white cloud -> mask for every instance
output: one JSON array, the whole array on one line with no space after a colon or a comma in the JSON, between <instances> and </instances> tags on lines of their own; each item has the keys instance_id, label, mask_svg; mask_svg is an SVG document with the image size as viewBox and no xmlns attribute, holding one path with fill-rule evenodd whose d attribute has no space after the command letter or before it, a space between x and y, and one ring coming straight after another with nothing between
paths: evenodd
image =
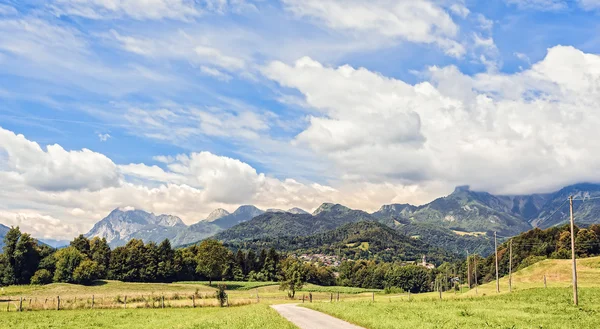
<instances>
[{"instance_id":1,"label":"white cloud","mask_svg":"<svg viewBox=\"0 0 600 329\"><path fill-rule=\"evenodd\" d=\"M578 2L579 6L586 10L595 10L600 9L600 1L598 0L578 0Z\"/></svg>"},{"instance_id":2,"label":"white cloud","mask_svg":"<svg viewBox=\"0 0 600 329\"><path fill-rule=\"evenodd\" d=\"M139 20L150 19L167 19L186 20L201 15L201 10L195 6L195 1L189 0L122 0L118 1L108 0L55 0L48 5L59 15L78 16L93 19L112 18L126 16Z\"/></svg>"},{"instance_id":3,"label":"white cloud","mask_svg":"<svg viewBox=\"0 0 600 329\"><path fill-rule=\"evenodd\" d=\"M23 178L39 167L50 168L44 156L27 149L34 144L20 136L22 142L17 143L12 139L7 139L19 153L29 155L28 161L35 162L22 168L24 173L14 171L5 165L7 159L15 159L12 155L8 158L0 151L0 179L3 183L0 193L0 223L8 225L19 225L24 231L32 233L37 237L52 238L71 238L90 229L94 223L116 208L129 209L141 209L157 213L166 213L179 216L189 224L205 217L213 209L221 207L232 211L241 204L251 203L263 208L288 208L296 206L311 210L326 201L337 202L361 209L375 210L383 203L392 201L417 202L422 199L428 200L439 193L439 186L425 184L421 186L383 183L379 184L359 182L342 183L335 187L310 182L304 183L291 179L277 179L258 172L250 165L239 160L206 152L155 157L165 165L164 169L153 165L135 164L119 165L117 169L123 176L121 184L95 189L62 189L48 190ZM72 173L80 172L81 168L71 168ZM73 180L73 177L62 176L62 180ZM26 161L21 155L18 162L22 164ZM102 160L99 154L94 163ZM3 129L3 134L14 134ZM80 165L92 166L87 162Z\"/></svg>"},{"instance_id":4,"label":"white cloud","mask_svg":"<svg viewBox=\"0 0 600 329\"><path fill-rule=\"evenodd\" d=\"M246 69L246 63L244 59L232 55L224 54L221 50L206 44L206 40L195 39L182 32L164 39L160 38L150 38L127 36L122 35L112 29L110 33L103 36L114 38L120 45L120 47L129 52L152 58L160 58L182 60L186 60L192 63L201 65L202 72L213 75L218 70L200 64L209 64L230 71L240 71ZM220 77L225 76L221 73Z\"/></svg>"},{"instance_id":5,"label":"white cloud","mask_svg":"<svg viewBox=\"0 0 600 329\"><path fill-rule=\"evenodd\" d=\"M18 13L18 12L15 8L8 5L0 4L0 15L4 16L8 16L17 15Z\"/></svg>"},{"instance_id":6,"label":"white cloud","mask_svg":"<svg viewBox=\"0 0 600 329\"><path fill-rule=\"evenodd\" d=\"M465 6L462 4L455 3L450 6L450 10L455 14L463 18L465 18L470 14L470 10Z\"/></svg>"},{"instance_id":7,"label":"white cloud","mask_svg":"<svg viewBox=\"0 0 600 329\"><path fill-rule=\"evenodd\" d=\"M600 123L600 87L600 56L584 53L574 48L557 46L549 50L546 57L526 71L509 75L493 72L469 76L462 74L454 67L432 67L429 71L431 81L411 85L362 68L356 69L346 65L333 69L305 57L292 65L274 62L263 69L264 74L284 86L297 89L304 95L307 104L319 113L312 118L309 127L296 136L296 142L304 144L335 163L339 176L360 180L409 183L436 181L451 185L466 183L478 188L495 192L525 193L556 188L577 181L597 181L596 168L600 168L600 159L594 156L596 148L600 146L595 127Z\"/></svg>"},{"instance_id":8,"label":"white cloud","mask_svg":"<svg viewBox=\"0 0 600 329\"><path fill-rule=\"evenodd\" d=\"M57 191L76 189L98 190L104 188L119 185L119 176L116 165L104 155L85 149L78 151L67 151L57 144L47 146L45 151L36 143L28 140L22 135L17 135L10 131L0 128L0 151L5 154L0 153L0 167L16 174L27 184L40 190Z\"/></svg>"},{"instance_id":9,"label":"white cloud","mask_svg":"<svg viewBox=\"0 0 600 329\"><path fill-rule=\"evenodd\" d=\"M432 2L423 0L390 1L384 0L367 1L363 0L283 0L286 9L298 16L310 18L322 23L331 29L336 30L368 34L386 38L404 40L412 42L431 44L436 44L448 54L457 57L462 56L465 51L464 47L456 41L459 28L445 10Z\"/></svg>"},{"instance_id":10,"label":"white cloud","mask_svg":"<svg viewBox=\"0 0 600 329\"><path fill-rule=\"evenodd\" d=\"M101 142L105 142L106 141L112 137L110 134L106 133L104 134L98 134L98 137Z\"/></svg>"},{"instance_id":11,"label":"white cloud","mask_svg":"<svg viewBox=\"0 0 600 329\"><path fill-rule=\"evenodd\" d=\"M17 211L4 211L0 210L0 222L7 226L20 227L21 231L31 234L36 238L72 239L79 234L83 228L80 223L70 224L64 222L58 219L48 215L43 215L29 210Z\"/></svg>"},{"instance_id":12,"label":"white cloud","mask_svg":"<svg viewBox=\"0 0 600 329\"><path fill-rule=\"evenodd\" d=\"M226 82L231 80L232 78L231 76L227 74L222 72L217 69L205 66L201 66L200 69L204 74L211 76L219 80L224 81Z\"/></svg>"},{"instance_id":13,"label":"white cloud","mask_svg":"<svg viewBox=\"0 0 600 329\"><path fill-rule=\"evenodd\" d=\"M544 11L558 11L563 10L568 8L567 3L563 0L505 0L506 3L517 6L520 9L530 9Z\"/></svg>"}]
</instances>

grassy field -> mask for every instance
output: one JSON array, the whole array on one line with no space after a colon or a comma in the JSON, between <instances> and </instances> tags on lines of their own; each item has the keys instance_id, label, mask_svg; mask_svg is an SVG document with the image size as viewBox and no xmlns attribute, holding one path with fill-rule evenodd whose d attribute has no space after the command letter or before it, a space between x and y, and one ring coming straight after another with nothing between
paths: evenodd
<instances>
[{"instance_id":1,"label":"grassy field","mask_svg":"<svg viewBox=\"0 0 600 329\"><path fill-rule=\"evenodd\" d=\"M421 328L575 328L579 329L590 328L600 328L600 288L580 288L580 307L573 306L571 288L537 288L513 293L493 296L441 300L432 298L427 299L399 300L369 302L365 301L355 301L335 303L323 303L303 304L305 306L371 329L389 329L401 327L414 329Z\"/></svg>"},{"instance_id":2,"label":"grassy field","mask_svg":"<svg viewBox=\"0 0 600 329\"><path fill-rule=\"evenodd\" d=\"M571 260L567 260L547 259L534 264L513 274L512 283L513 291L535 288L540 288L544 287L544 276L546 276L546 281L547 287L569 287L572 283L572 277ZM578 287L600 287L600 257L577 259L578 281ZM479 286L476 290L472 288L465 296L474 296L477 294L496 294L496 285L494 280L492 282ZM500 278L500 287L501 293L508 292L509 288L508 276Z\"/></svg>"},{"instance_id":3,"label":"grassy field","mask_svg":"<svg viewBox=\"0 0 600 329\"><path fill-rule=\"evenodd\" d=\"M248 290L268 286L278 285L280 283L271 281L269 282L252 282L230 281L213 281L213 286L217 286L215 285L220 284L227 286L227 290ZM175 284L196 285L200 285L209 286L209 281L184 281L182 282L175 282Z\"/></svg>"},{"instance_id":4,"label":"grassy field","mask_svg":"<svg viewBox=\"0 0 600 329\"><path fill-rule=\"evenodd\" d=\"M254 305L225 308L177 309L147 309L125 310L83 310L51 311L14 313L7 313L0 315L0 328L25 329L60 328L68 329L91 328L139 329L154 328L193 329L207 328L254 329L264 329L297 328L286 320L282 318L267 305Z\"/></svg>"},{"instance_id":5,"label":"grassy field","mask_svg":"<svg viewBox=\"0 0 600 329\"><path fill-rule=\"evenodd\" d=\"M23 310L55 310L60 296L60 308L64 310L89 309L92 305L92 296L94 300L94 307L103 309L114 308L162 308L162 299L164 295L165 307L200 307L217 306L219 301L215 298L216 284L226 284L230 305L265 304L297 302L301 302L303 295L307 300L311 292L314 301L327 301L331 299L331 294L340 293L340 300L346 300L360 298L367 298L372 290L366 289L346 287L324 287L308 284L302 290L298 291L294 300L289 299L286 292L280 290L277 282L244 282L214 281L212 287L206 282L179 282L167 284L153 283L130 283L106 280L90 286L56 283L42 286L28 285L4 287L0 291L0 312L13 311L17 310L20 298L23 298Z\"/></svg>"}]
</instances>

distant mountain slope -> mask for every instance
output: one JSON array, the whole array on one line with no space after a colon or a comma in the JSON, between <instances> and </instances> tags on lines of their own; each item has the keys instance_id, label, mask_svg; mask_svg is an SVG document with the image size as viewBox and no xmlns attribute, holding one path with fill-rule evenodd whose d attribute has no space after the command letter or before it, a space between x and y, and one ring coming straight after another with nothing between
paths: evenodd
<instances>
[{"instance_id":1,"label":"distant mountain slope","mask_svg":"<svg viewBox=\"0 0 600 329\"><path fill-rule=\"evenodd\" d=\"M119 209L115 209L106 217L94 225L94 226L85 236L89 238L95 237L106 238L111 246L123 245L132 238L137 238L146 241L159 241L176 236L178 231L186 229L186 225L177 216L163 215L158 216L141 210L134 210L124 211Z\"/></svg>"},{"instance_id":2,"label":"distant mountain slope","mask_svg":"<svg viewBox=\"0 0 600 329\"><path fill-rule=\"evenodd\" d=\"M563 224L569 222L569 205L566 201L572 194L574 197L574 216L576 224L582 226L587 226L600 223L600 199L595 199L600 197L600 184L581 183L565 187L558 191L549 195L548 200L540 210L537 216L531 220L532 225L537 227L544 228Z\"/></svg>"},{"instance_id":3,"label":"distant mountain slope","mask_svg":"<svg viewBox=\"0 0 600 329\"><path fill-rule=\"evenodd\" d=\"M192 225L191 225L184 230L180 230L171 240L172 246L177 246L188 245L199 241L207 238L214 235L222 230L220 227L210 222L205 221L201 221L197 223Z\"/></svg>"},{"instance_id":4,"label":"distant mountain slope","mask_svg":"<svg viewBox=\"0 0 600 329\"><path fill-rule=\"evenodd\" d=\"M428 245L418 240L412 239L401 233L383 224L373 221L362 221L358 222L345 224L335 229L326 232L305 236L265 237L266 238L240 241L226 242L229 247L236 248L248 248L252 249L271 248L287 252L335 255L348 259L373 259L383 261L409 261L420 260L424 254L432 261L438 262L456 259L456 255Z\"/></svg>"},{"instance_id":5,"label":"distant mountain slope","mask_svg":"<svg viewBox=\"0 0 600 329\"><path fill-rule=\"evenodd\" d=\"M310 213L300 208L296 207L295 207L287 210L288 213L297 214L308 214Z\"/></svg>"},{"instance_id":6,"label":"distant mountain slope","mask_svg":"<svg viewBox=\"0 0 600 329\"><path fill-rule=\"evenodd\" d=\"M448 196L437 199L426 205L419 207L410 214L410 220L419 222L439 224L445 227L470 232L480 232L496 231L503 235L513 235L528 230L531 226L526 220L519 216L511 213L511 209L506 203L495 196L485 192L478 192L472 191L467 187L457 187L453 193Z\"/></svg>"},{"instance_id":7,"label":"distant mountain slope","mask_svg":"<svg viewBox=\"0 0 600 329\"><path fill-rule=\"evenodd\" d=\"M10 228L2 224L0 224L0 254L2 252L1 248L5 247L4 246L4 239L6 235L10 229Z\"/></svg>"},{"instance_id":8,"label":"distant mountain slope","mask_svg":"<svg viewBox=\"0 0 600 329\"><path fill-rule=\"evenodd\" d=\"M414 223L402 224L396 227L396 229L406 235L417 239L425 243L445 250L452 253L463 255L468 251L473 254L476 253L486 257L494 251L493 236L485 235L471 235L465 232L465 234L459 234L447 228L435 224L412 222Z\"/></svg>"},{"instance_id":9,"label":"distant mountain slope","mask_svg":"<svg viewBox=\"0 0 600 329\"><path fill-rule=\"evenodd\" d=\"M540 211L545 204L550 198L551 194L534 194L530 195L519 195L511 196L503 195L495 196L500 200L504 202L506 206L510 208L510 212L514 215L519 216L529 221L537 217Z\"/></svg>"},{"instance_id":10,"label":"distant mountain slope","mask_svg":"<svg viewBox=\"0 0 600 329\"><path fill-rule=\"evenodd\" d=\"M275 212L268 212L256 217L249 221L239 224L216 235L215 237L220 240L230 241L271 237L294 236L304 236L327 231L348 223L363 221L368 220L375 221L375 218L363 211L350 209L344 206L338 204L324 203L316 210L313 215L307 214L298 214Z\"/></svg>"},{"instance_id":11,"label":"distant mountain slope","mask_svg":"<svg viewBox=\"0 0 600 329\"><path fill-rule=\"evenodd\" d=\"M220 208L213 210L207 217L205 220L205 221L212 222L223 217L230 215L230 214L227 210Z\"/></svg>"},{"instance_id":12,"label":"distant mountain slope","mask_svg":"<svg viewBox=\"0 0 600 329\"><path fill-rule=\"evenodd\" d=\"M243 205L230 214L219 218L211 222L223 229L226 229L249 220L266 212L254 206L250 205Z\"/></svg>"},{"instance_id":13,"label":"distant mountain slope","mask_svg":"<svg viewBox=\"0 0 600 329\"><path fill-rule=\"evenodd\" d=\"M405 218L405 219L409 218L411 213L415 211L419 207L408 204L391 204L387 205L383 205L378 211L371 214L378 219L391 218L397 219L400 218Z\"/></svg>"},{"instance_id":14,"label":"distant mountain slope","mask_svg":"<svg viewBox=\"0 0 600 329\"><path fill-rule=\"evenodd\" d=\"M66 240L46 239L38 239L38 241L47 245L53 248L60 248L64 247L69 246L70 242L71 241Z\"/></svg>"}]
</instances>

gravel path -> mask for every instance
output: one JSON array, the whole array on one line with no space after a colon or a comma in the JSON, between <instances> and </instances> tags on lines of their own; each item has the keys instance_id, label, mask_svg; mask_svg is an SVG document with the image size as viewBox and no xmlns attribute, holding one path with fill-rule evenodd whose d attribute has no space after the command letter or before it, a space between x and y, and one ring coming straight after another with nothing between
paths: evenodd
<instances>
[{"instance_id":1,"label":"gravel path","mask_svg":"<svg viewBox=\"0 0 600 329\"><path fill-rule=\"evenodd\" d=\"M273 308L288 320L297 326L302 329L317 329L321 328L332 329L365 329L323 313L298 306L295 304L279 304L270 306Z\"/></svg>"}]
</instances>

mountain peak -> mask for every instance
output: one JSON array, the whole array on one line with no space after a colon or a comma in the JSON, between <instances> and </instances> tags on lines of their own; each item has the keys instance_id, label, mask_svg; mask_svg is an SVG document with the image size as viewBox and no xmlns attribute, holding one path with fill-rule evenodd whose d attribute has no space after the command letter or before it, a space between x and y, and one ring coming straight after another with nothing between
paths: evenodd
<instances>
[{"instance_id":1,"label":"mountain peak","mask_svg":"<svg viewBox=\"0 0 600 329\"><path fill-rule=\"evenodd\" d=\"M212 222L218 219L226 216L231 214L226 210L221 208L217 208L210 213L205 220L209 222Z\"/></svg>"},{"instance_id":2,"label":"mountain peak","mask_svg":"<svg viewBox=\"0 0 600 329\"><path fill-rule=\"evenodd\" d=\"M324 203L316 209L313 213L313 217L323 212L338 211L347 211L351 210L351 209L340 204L328 203Z\"/></svg>"},{"instance_id":3,"label":"mountain peak","mask_svg":"<svg viewBox=\"0 0 600 329\"><path fill-rule=\"evenodd\" d=\"M297 207L294 207L287 210L288 213L297 214L309 214L308 212L302 209Z\"/></svg>"},{"instance_id":4,"label":"mountain peak","mask_svg":"<svg viewBox=\"0 0 600 329\"><path fill-rule=\"evenodd\" d=\"M265 212L256 207L252 205L241 205L232 213L235 214L245 213L256 212L260 212L262 213Z\"/></svg>"}]
</instances>

